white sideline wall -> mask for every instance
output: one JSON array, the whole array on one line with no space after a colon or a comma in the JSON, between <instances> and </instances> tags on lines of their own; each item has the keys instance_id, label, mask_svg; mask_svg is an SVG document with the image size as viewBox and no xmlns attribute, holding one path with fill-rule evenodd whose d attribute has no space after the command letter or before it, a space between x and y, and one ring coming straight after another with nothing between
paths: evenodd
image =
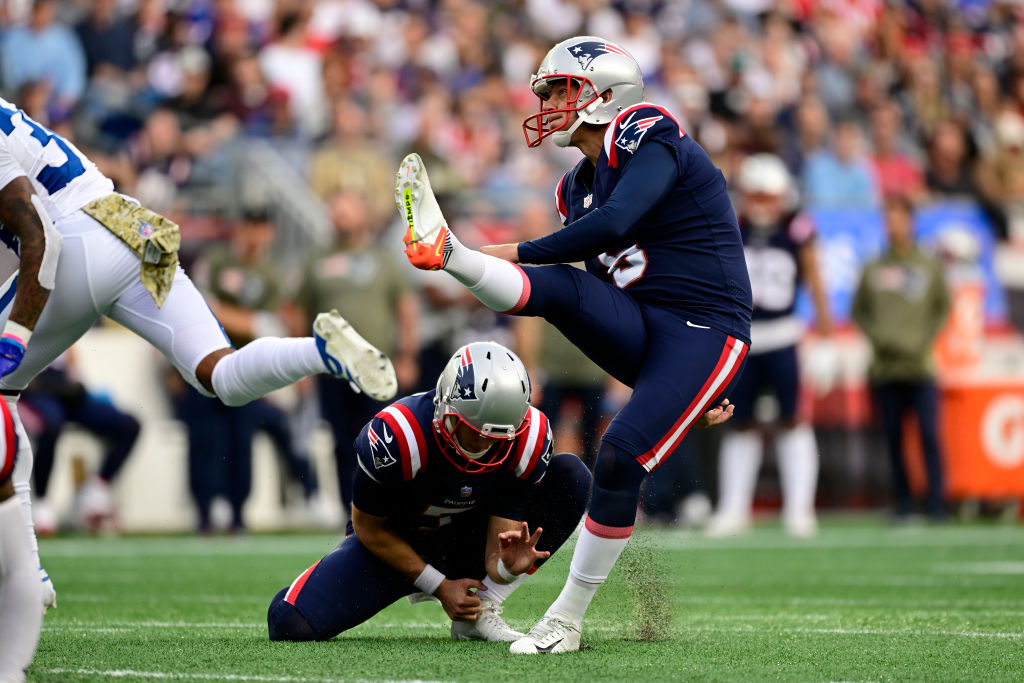
<instances>
[{"instance_id":1,"label":"white sideline wall","mask_svg":"<svg viewBox=\"0 0 1024 683\"><path fill-rule=\"evenodd\" d=\"M122 328L111 325L92 329L74 347L75 360L81 379L91 391L108 394L119 408L134 415L141 423L140 437L112 487L123 530L129 532L193 530L196 523L195 509L188 488L188 441L184 425L174 419L161 374L166 364L158 352L144 341ZM269 439L259 433L254 441L252 490L244 510L247 526L253 530L273 530L292 527L297 520L282 509L280 491L282 466ZM73 461L81 458L89 474L97 471L101 455L100 442L83 430L73 427L66 430L59 440L47 498L62 522L72 515L75 492ZM329 430L322 422L311 438L311 454L323 498L330 502L332 516L338 520L340 513L332 451L333 443ZM275 399L294 402L294 394L286 391Z\"/></svg>"}]
</instances>

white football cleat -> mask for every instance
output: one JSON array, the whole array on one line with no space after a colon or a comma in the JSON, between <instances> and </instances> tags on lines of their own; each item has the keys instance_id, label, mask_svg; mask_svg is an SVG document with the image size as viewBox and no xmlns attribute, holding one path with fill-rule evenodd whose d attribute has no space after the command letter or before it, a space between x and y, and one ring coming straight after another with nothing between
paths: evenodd
<instances>
[{"instance_id":1,"label":"white football cleat","mask_svg":"<svg viewBox=\"0 0 1024 683\"><path fill-rule=\"evenodd\" d=\"M812 515L802 515L789 518L783 520L783 525L788 535L793 538L803 540L814 538L817 533L817 523L816 518Z\"/></svg>"},{"instance_id":2,"label":"white football cleat","mask_svg":"<svg viewBox=\"0 0 1024 683\"><path fill-rule=\"evenodd\" d=\"M451 637L455 640L480 640L490 642L513 642L523 638L526 634L513 630L502 617L503 606L491 600L481 599L481 610L475 621L453 621L451 627Z\"/></svg>"},{"instance_id":3,"label":"white football cleat","mask_svg":"<svg viewBox=\"0 0 1024 683\"><path fill-rule=\"evenodd\" d=\"M45 569L39 566L40 579L42 583L42 607L44 615L48 609L57 608L57 595L53 583Z\"/></svg>"},{"instance_id":4,"label":"white football cleat","mask_svg":"<svg viewBox=\"0 0 1024 683\"><path fill-rule=\"evenodd\" d=\"M510 653L517 654L560 653L578 651L580 646L581 632L580 628L563 615L555 614L546 614L530 631L526 636L515 642L510 646Z\"/></svg>"},{"instance_id":5,"label":"white football cleat","mask_svg":"<svg viewBox=\"0 0 1024 683\"><path fill-rule=\"evenodd\" d=\"M742 535L748 532L752 526L749 518L741 518L730 516L716 515L712 517L705 530L705 536L709 538L719 538Z\"/></svg>"},{"instance_id":6,"label":"white football cleat","mask_svg":"<svg viewBox=\"0 0 1024 683\"><path fill-rule=\"evenodd\" d=\"M333 376L348 380L369 397L377 401L387 401L394 397L397 391L397 379L393 365L386 355L364 339L335 309L328 313L320 313L315 320L313 330L317 348L328 370Z\"/></svg>"},{"instance_id":7,"label":"white football cleat","mask_svg":"<svg viewBox=\"0 0 1024 683\"><path fill-rule=\"evenodd\" d=\"M446 222L434 195L422 159L413 152L404 158L396 175L395 200L407 228L404 238L405 250L408 258L415 267L425 270L439 270L444 268L452 251L452 244Z\"/></svg>"}]
</instances>

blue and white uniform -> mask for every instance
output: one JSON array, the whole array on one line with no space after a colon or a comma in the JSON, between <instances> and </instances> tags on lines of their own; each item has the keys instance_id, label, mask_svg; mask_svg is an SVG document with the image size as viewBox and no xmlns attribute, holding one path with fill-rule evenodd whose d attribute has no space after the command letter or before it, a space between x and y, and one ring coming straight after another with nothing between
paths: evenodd
<instances>
[{"instance_id":1,"label":"blue and white uniform","mask_svg":"<svg viewBox=\"0 0 1024 683\"><path fill-rule=\"evenodd\" d=\"M574 454L552 455L552 433L545 414L531 407L525 419L525 429L512 443L495 446L511 450L502 466L482 473L468 473L453 466L443 448L432 427L434 390L398 400L378 413L363 429L353 446L359 466L354 487L354 506L367 514L388 518L388 523L421 557L451 579L485 577L484 557L489 518L493 516L527 521L531 529L544 528L538 549L555 551L574 530L583 513L590 483L589 471ZM359 624L402 597L419 591L409 579L379 559L363 545L350 526L349 536L333 551L311 566L273 598L268 614L271 639L327 639ZM298 613L311 630L301 636L290 627Z\"/></svg>"},{"instance_id":2,"label":"blue and white uniform","mask_svg":"<svg viewBox=\"0 0 1024 683\"><path fill-rule=\"evenodd\" d=\"M752 342L744 373L737 381L730 398L735 406L734 418L740 421L752 420L754 402L760 393L767 390L775 395L780 405L780 415L784 420L796 417L799 383L797 360L797 346L805 327L795 312L798 291L803 282L799 254L800 250L815 239L815 229L812 219L804 213L785 216L775 228L758 229L740 222L746 260L750 275L754 306L751 329Z\"/></svg>"},{"instance_id":3,"label":"blue and white uniform","mask_svg":"<svg viewBox=\"0 0 1024 683\"><path fill-rule=\"evenodd\" d=\"M723 177L700 146L687 136L667 109L642 102L626 108L608 125L596 167L586 158L561 178L556 191L556 207L566 227L550 235L518 245L521 263L561 264L584 260L590 275L564 264L524 269L525 293L519 305L510 312L545 317L602 368L634 389L631 399L609 426L602 441L631 456L650 472L677 448L692 425L727 392L743 362L750 339L751 293L737 223Z\"/></svg>"},{"instance_id":4,"label":"blue and white uniform","mask_svg":"<svg viewBox=\"0 0 1024 683\"><path fill-rule=\"evenodd\" d=\"M0 390L21 391L33 377L66 350L104 314L150 342L164 354L187 381L204 394L209 395L195 377L195 369L204 357L216 350L230 346L213 314L184 272L179 270L164 306L158 307L139 279L140 258L106 228L80 210L84 206L115 191L112 182L69 141L37 123L12 104L0 98L0 189L21 176L28 178L63 241L54 288L38 322L22 363L14 372L0 379ZM0 323L9 315L16 287L17 239L0 228L0 262L9 267L0 274Z\"/></svg>"}]
</instances>

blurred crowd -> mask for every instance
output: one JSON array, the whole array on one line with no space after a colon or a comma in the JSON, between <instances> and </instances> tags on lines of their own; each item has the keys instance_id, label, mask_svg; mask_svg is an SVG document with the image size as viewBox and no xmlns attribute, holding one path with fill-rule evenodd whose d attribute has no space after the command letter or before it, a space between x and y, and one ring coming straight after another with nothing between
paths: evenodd
<instances>
[{"instance_id":1,"label":"blurred crowd","mask_svg":"<svg viewBox=\"0 0 1024 683\"><path fill-rule=\"evenodd\" d=\"M554 411L567 404L588 426L579 449L593 452L592 427L616 409L616 391L605 391L605 377L548 331L498 318L440 280L422 281L399 261L391 182L398 159L410 150L421 153L455 231L470 245L527 239L558 227L550 196L559 175L579 157L574 150L526 148L520 123L538 107L529 78L551 44L574 34L593 34L615 41L636 57L645 75L647 99L668 107L730 179L747 155L778 154L796 180L804 209L882 207L886 199L926 203L961 198L983 207L998 241L1024 242L1024 8L1005 0L515 0L10 0L0 6L0 92L36 119L74 141L125 192L182 224L188 265L199 252L197 277L236 343L267 332L301 332L316 311L335 306L396 361L402 391L430 387L451 350L473 338L489 337L517 346ZM255 234L273 206L240 206L236 179L245 171L236 150L256 140L274 150L271 178L297 175L320 201L334 241L287 264L269 254L274 232ZM340 448L374 408L369 402L320 393ZM212 239L226 244L213 256L202 248Z\"/></svg>"}]
</instances>

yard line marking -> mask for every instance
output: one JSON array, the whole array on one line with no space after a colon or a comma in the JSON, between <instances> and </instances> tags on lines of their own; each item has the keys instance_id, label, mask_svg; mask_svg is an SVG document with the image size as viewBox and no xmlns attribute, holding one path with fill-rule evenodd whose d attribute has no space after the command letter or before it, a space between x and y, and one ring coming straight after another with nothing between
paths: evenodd
<instances>
[{"instance_id":1,"label":"yard line marking","mask_svg":"<svg viewBox=\"0 0 1024 683\"><path fill-rule=\"evenodd\" d=\"M983 561L981 562L954 562L940 563L932 565L932 571L940 573L962 573L988 575L1019 575L1024 574L1024 561Z\"/></svg>"},{"instance_id":2,"label":"yard line marking","mask_svg":"<svg viewBox=\"0 0 1024 683\"><path fill-rule=\"evenodd\" d=\"M939 630L908 630L871 629L827 628L804 628L800 627L788 628L726 627L710 627L693 627L682 630L683 635L688 631L728 632L788 633L854 635L911 636L919 637L924 636L944 636L977 638L1020 639L1024 638L1024 633L1016 632L990 632Z\"/></svg>"},{"instance_id":3,"label":"yard line marking","mask_svg":"<svg viewBox=\"0 0 1024 683\"><path fill-rule=\"evenodd\" d=\"M1024 609L1024 601L1004 600L931 599L913 599L907 600L867 598L863 599L841 598L810 598L791 596L747 596L741 600L748 603L773 605L844 606L872 606L962 608L965 612L972 608L997 607L1015 607ZM680 602L695 604L734 604L739 600L731 596L681 596L673 599Z\"/></svg>"},{"instance_id":4,"label":"yard line marking","mask_svg":"<svg viewBox=\"0 0 1024 683\"><path fill-rule=\"evenodd\" d=\"M38 669L33 668L32 673L61 674L71 674L112 678L125 678L129 677L142 678L182 680L241 681L250 681L280 683L372 683L370 679L318 678L287 676L204 673L198 673L121 670L108 670L60 668ZM426 681L418 679L377 681L379 683L441 683L436 681Z\"/></svg>"}]
</instances>

